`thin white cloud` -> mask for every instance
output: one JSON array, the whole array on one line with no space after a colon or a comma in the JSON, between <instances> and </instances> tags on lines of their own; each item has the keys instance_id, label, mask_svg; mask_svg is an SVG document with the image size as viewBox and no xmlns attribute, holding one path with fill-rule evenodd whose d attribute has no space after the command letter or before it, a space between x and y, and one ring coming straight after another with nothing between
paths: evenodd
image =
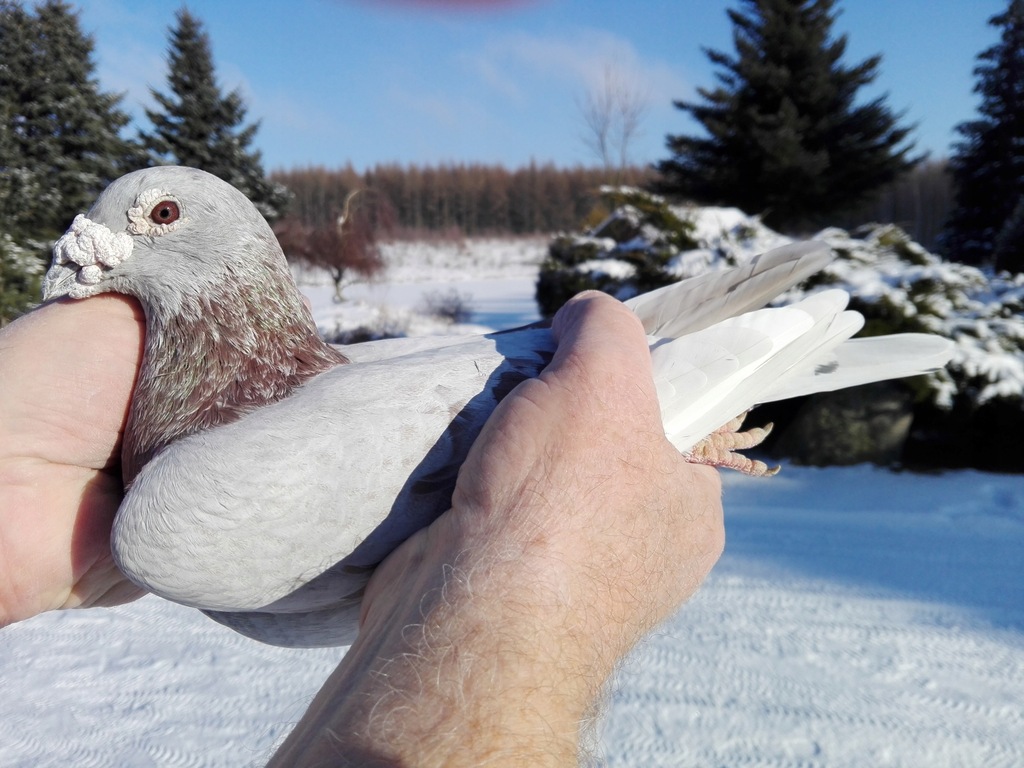
<instances>
[{"instance_id":1,"label":"thin white cloud","mask_svg":"<svg viewBox=\"0 0 1024 768\"><path fill-rule=\"evenodd\" d=\"M441 127L452 129L457 127L464 121L465 111L465 105L450 97L443 95L405 88L394 84L389 88L388 98L399 107L399 114L406 113L424 118Z\"/></svg>"},{"instance_id":2,"label":"thin white cloud","mask_svg":"<svg viewBox=\"0 0 1024 768\"><path fill-rule=\"evenodd\" d=\"M297 142L304 135L315 135L324 136L335 135L341 131L343 126L327 104L311 103L311 98L296 98L291 92L279 90L245 96L247 109L247 122L258 120L263 127L282 130L295 135Z\"/></svg>"},{"instance_id":3,"label":"thin white cloud","mask_svg":"<svg viewBox=\"0 0 1024 768\"><path fill-rule=\"evenodd\" d=\"M631 42L608 31L586 28L561 36L545 36L519 32L490 40L484 47L470 58L481 80L507 94L528 94L531 88L527 81L538 77L561 83L578 91L594 89L600 85L609 67L630 87L649 96L655 102L669 102L686 94L690 88L678 71L664 62L644 56Z\"/></svg>"},{"instance_id":4,"label":"thin white cloud","mask_svg":"<svg viewBox=\"0 0 1024 768\"><path fill-rule=\"evenodd\" d=\"M484 84L503 98L520 104L526 101L526 92L521 84L497 58L477 52L470 54L465 54L460 58L475 74Z\"/></svg>"},{"instance_id":5,"label":"thin white cloud","mask_svg":"<svg viewBox=\"0 0 1024 768\"><path fill-rule=\"evenodd\" d=\"M543 113L546 123L537 135L545 135L548 142L558 141L563 146L579 145L575 154L582 162L593 162L593 152L587 145L590 134L581 110L589 95L601 92L609 76L646 107L628 153L633 162L647 163L662 155L665 134L678 128L679 116L673 105L674 100L690 98L693 90L683 72L663 59L645 53L627 39L607 30L588 28L579 28L554 34L538 34L520 31L486 39L459 57L463 70L469 69L477 84L488 92L482 101L490 112L508 114L508 107L514 105L517 120L527 120L525 112Z\"/></svg>"},{"instance_id":6,"label":"thin white cloud","mask_svg":"<svg viewBox=\"0 0 1024 768\"><path fill-rule=\"evenodd\" d=\"M115 44L98 47L96 60L97 76L103 90L123 94L122 106L129 112L141 116L143 108L151 108L155 105L150 92L151 87L166 92L167 65L164 54L147 42L124 38Z\"/></svg>"}]
</instances>

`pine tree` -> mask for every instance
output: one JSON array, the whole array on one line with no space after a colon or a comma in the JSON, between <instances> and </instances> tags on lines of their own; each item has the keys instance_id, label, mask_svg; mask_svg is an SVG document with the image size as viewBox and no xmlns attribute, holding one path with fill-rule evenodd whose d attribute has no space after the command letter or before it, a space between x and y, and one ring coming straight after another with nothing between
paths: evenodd
<instances>
[{"instance_id":1,"label":"pine tree","mask_svg":"<svg viewBox=\"0 0 1024 768\"><path fill-rule=\"evenodd\" d=\"M958 125L957 130L962 138L955 146L950 168L954 182L954 206L941 242L950 258L972 264L995 263L998 268L1024 272L1024 240L1020 237L1021 217L1015 215L1024 200L1024 0L1011 0L1006 11L991 18L989 24L1002 29L999 43L978 55L975 91L982 97L978 118Z\"/></svg>"},{"instance_id":2,"label":"pine tree","mask_svg":"<svg viewBox=\"0 0 1024 768\"><path fill-rule=\"evenodd\" d=\"M66 2L48 0L30 12L19 2L0 0L0 215L0 324L38 300L38 270L44 259L48 242L66 228L76 213L84 211L106 185L138 163L137 148L119 134L130 118L118 108L122 96L102 92L94 76L93 42L81 29L78 15Z\"/></svg>"},{"instance_id":3,"label":"pine tree","mask_svg":"<svg viewBox=\"0 0 1024 768\"><path fill-rule=\"evenodd\" d=\"M269 220L274 220L282 214L288 200L287 190L266 180L259 151L249 148L259 127L258 122L243 127L247 109L238 90L224 96L216 80L209 36L204 31L201 22L185 8L177 13L177 26L171 30L171 43L168 56L170 96L150 89L161 111L145 111L155 130L151 135L143 133L142 138L147 147L162 159L182 165L203 169L234 185L249 197Z\"/></svg>"},{"instance_id":4,"label":"pine tree","mask_svg":"<svg viewBox=\"0 0 1024 768\"><path fill-rule=\"evenodd\" d=\"M4 190L15 197L4 202L14 208L3 212L19 220L36 236L50 236L64 230L75 214L84 210L108 183L124 173L138 156L133 145L118 134L130 119L119 107L121 96L102 92L94 76L93 41L81 31L78 15L67 3L49 0L36 8L34 17L17 2L0 3L0 114L5 118L6 136L0 149L5 168L15 169L21 178L15 182L20 190Z\"/></svg>"},{"instance_id":5,"label":"pine tree","mask_svg":"<svg viewBox=\"0 0 1024 768\"><path fill-rule=\"evenodd\" d=\"M846 36L831 37L835 0L741 0L743 11L727 10L734 27L735 56L709 49L704 52L719 70L715 89L698 89L701 103L676 102L677 108L692 115L703 126L706 136L670 135L666 144L674 156L658 164L657 190L706 203L735 205L754 213L764 213L766 222L778 228L799 227L857 203L910 168L920 159L909 156L914 144L906 142L911 129L900 125L881 97L860 106L855 103L858 90L876 79L881 56L873 56L852 67L841 64L846 48Z\"/></svg>"}]
</instances>

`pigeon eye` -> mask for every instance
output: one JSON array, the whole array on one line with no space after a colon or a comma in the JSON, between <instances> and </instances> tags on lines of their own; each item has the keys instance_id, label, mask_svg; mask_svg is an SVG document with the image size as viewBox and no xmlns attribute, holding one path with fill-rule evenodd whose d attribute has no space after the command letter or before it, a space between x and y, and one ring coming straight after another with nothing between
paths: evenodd
<instances>
[{"instance_id":1,"label":"pigeon eye","mask_svg":"<svg viewBox=\"0 0 1024 768\"><path fill-rule=\"evenodd\" d=\"M149 216L152 221L157 224L169 224L178 220L180 216L180 209L177 203L171 200L164 200L157 203L152 209Z\"/></svg>"}]
</instances>

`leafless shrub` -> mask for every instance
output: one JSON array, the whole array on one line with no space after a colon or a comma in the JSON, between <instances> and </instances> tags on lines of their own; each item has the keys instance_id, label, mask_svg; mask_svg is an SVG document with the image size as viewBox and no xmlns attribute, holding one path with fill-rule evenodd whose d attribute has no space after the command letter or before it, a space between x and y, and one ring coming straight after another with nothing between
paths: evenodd
<instances>
[{"instance_id":1,"label":"leafless shrub","mask_svg":"<svg viewBox=\"0 0 1024 768\"><path fill-rule=\"evenodd\" d=\"M385 267L367 209L359 202L359 193L350 193L345 201L343 209L333 222L314 226L290 216L278 222L274 229L286 257L309 266L323 269L331 275L335 289L335 301L342 302L344 288L356 282L374 277L382 272Z\"/></svg>"},{"instance_id":2,"label":"leafless shrub","mask_svg":"<svg viewBox=\"0 0 1024 768\"><path fill-rule=\"evenodd\" d=\"M425 293L423 297L422 310L425 314L438 318L450 324L459 324L468 322L472 316L471 293L462 293L452 288L445 291L433 291Z\"/></svg>"}]
</instances>

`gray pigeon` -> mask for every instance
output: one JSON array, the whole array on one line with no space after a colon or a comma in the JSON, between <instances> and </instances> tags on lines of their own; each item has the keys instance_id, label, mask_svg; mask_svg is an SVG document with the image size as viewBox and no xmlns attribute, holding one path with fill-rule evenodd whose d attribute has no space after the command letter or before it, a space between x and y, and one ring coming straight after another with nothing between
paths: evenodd
<instances>
[{"instance_id":1,"label":"gray pigeon","mask_svg":"<svg viewBox=\"0 0 1024 768\"><path fill-rule=\"evenodd\" d=\"M132 401L121 454L126 493L113 526L111 545L117 564L134 583L167 599L198 608L228 627L267 643L298 647L350 644L356 633L361 596L370 573L401 541L448 509L458 468L490 412L520 381L540 374L555 348L549 330L539 325L479 336L394 340L336 348L321 341L271 229L245 195L212 175L190 168L158 167L129 174L112 183L56 244L43 298L84 298L112 290L138 298L147 315L144 358ZM762 309L768 301L830 262L830 250L822 244L806 243L779 248L731 270L708 274L642 295L628 302L648 331L666 435L693 460L765 474L769 469L734 452L762 440L764 431L739 432L735 419L758 403L933 370L949 361L951 343L929 335L904 335L848 340L863 324L843 291L824 291L786 308Z\"/></svg>"}]
</instances>

